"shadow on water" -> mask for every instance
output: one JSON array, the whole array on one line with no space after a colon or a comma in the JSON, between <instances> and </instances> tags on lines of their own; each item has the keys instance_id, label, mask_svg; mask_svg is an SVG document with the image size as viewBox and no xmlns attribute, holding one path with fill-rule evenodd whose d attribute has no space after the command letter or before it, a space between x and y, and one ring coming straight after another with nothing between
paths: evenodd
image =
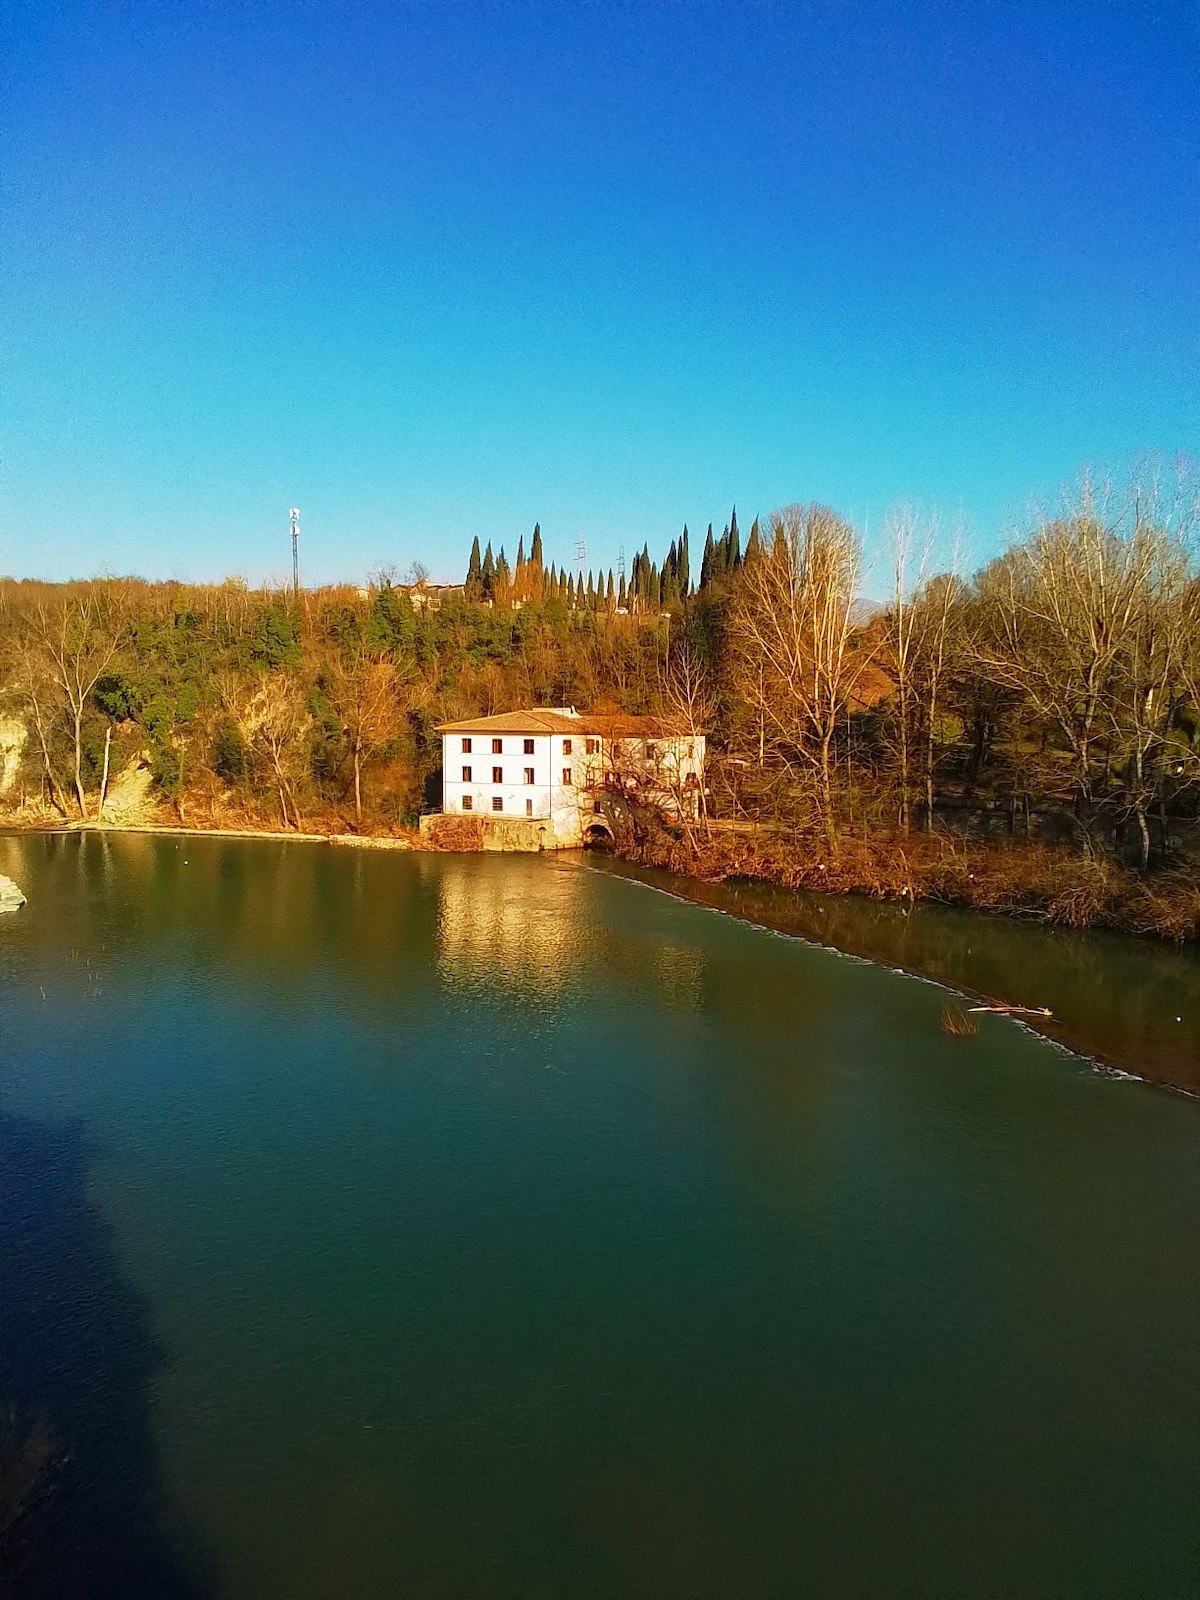
<instances>
[{"instance_id":1,"label":"shadow on water","mask_svg":"<svg viewBox=\"0 0 1200 1600\"><path fill-rule=\"evenodd\" d=\"M202 1556L172 1513L163 1487L150 1422L150 1383L163 1363L143 1298L118 1270L107 1227L87 1195L88 1141L77 1123L47 1124L0 1111L0 1399L23 1416L48 1423L60 1453L52 1491L33 1513L0 1565L0 1595L15 1600L207 1600L217 1592Z\"/></svg>"}]
</instances>

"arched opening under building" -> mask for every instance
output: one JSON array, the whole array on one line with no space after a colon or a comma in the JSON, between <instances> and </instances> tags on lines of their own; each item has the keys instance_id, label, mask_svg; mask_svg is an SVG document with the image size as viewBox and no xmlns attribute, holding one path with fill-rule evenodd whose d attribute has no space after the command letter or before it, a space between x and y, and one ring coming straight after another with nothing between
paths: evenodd
<instances>
[{"instance_id":1,"label":"arched opening under building","mask_svg":"<svg viewBox=\"0 0 1200 1600\"><path fill-rule=\"evenodd\" d=\"M605 821L597 819L589 824L584 833L584 849L612 850L614 843L613 835L609 826Z\"/></svg>"}]
</instances>

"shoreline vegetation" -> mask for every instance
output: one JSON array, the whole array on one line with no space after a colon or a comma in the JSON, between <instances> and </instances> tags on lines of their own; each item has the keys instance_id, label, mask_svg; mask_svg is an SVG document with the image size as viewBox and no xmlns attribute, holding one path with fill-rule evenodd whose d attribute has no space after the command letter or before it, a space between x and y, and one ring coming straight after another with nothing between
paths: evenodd
<instances>
[{"instance_id":1,"label":"shoreline vegetation","mask_svg":"<svg viewBox=\"0 0 1200 1600\"><path fill-rule=\"evenodd\" d=\"M686 526L658 562L644 545L626 573L577 573L546 563L540 526L512 563L475 539L458 585L380 568L364 586L251 590L238 578L203 586L114 577L59 585L0 579L0 826L165 826L420 849L419 817L441 806L441 723L522 706L571 705L596 714L659 715L706 738L708 755L699 818L681 821L614 772L607 778L624 819L615 846L627 859L712 881L741 878L912 903L927 899L1072 928L1105 928L1185 942L1200 936L1200 570L1196 561L1197 497L1184 461L1118 486L1087 481L1052 511L1039 512L985 568L965 575L955 534L905 511L891 516L881 547L888 599L864 603L864 549L851 526L826 506L793 504L754 521L744 543L735 510L719 536L710 526L697 564Z\"/></svg>"}]
</instances>

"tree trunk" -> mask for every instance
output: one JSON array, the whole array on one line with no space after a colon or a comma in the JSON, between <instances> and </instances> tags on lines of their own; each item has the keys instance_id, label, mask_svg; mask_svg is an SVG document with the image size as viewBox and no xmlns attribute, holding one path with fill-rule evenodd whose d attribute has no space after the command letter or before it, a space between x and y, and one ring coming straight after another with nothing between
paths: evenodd
<instances>
[{"instance_id":1,"label":"tree trunk","mask_svg":"<svg viewBox=\"0 0 1200 1600\"><path fill-rule=\"evenodd\" d=\"M1136 804L1135 813L1139 831L1139 856L1141 869L1144 873L1148 869L1150 857L1151 838L1147 815L1143 801L1139 798Z\"/></svg>"},{"instance_id":2,"label":"tree trunk","mask_svg":"<svg viewBox=\"0 0 1200 1600\"><path fill-rule=\"evenodd\" d=\"M110 765L110 755L112 726L110 722L106 728L104 755L101 787L98 808L98 820L103 821L106 802Z\"/></svg>"},{"instance_id":3,"label":"tree trunk","mask_svg":"<svg viewBox=\"0 0 1200 1600\"><path fill-rule=\"evenodd\" d=\"M353 748L356 828L361 832L362 820L361 775L362 748L361 741L356 739Z\"/></svg>"},{"instance_id":4,"label":"tree trunk","mask_svg":"<svg viewBox=\"0 0 1200 1600\"><path fill-rule=\"evenodd\" d=\"M74 780L77 799L81 819L86 820L88 815L81 774L81 754L82 734L81 730L82 712L76 711L74 718Z\"/></svg>"}]
</instances>

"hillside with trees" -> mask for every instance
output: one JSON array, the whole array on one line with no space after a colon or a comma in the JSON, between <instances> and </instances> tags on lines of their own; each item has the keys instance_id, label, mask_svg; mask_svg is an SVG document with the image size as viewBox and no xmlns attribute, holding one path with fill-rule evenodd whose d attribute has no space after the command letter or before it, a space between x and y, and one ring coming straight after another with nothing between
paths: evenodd
<instances>
[{"instance_id":1,"label":"hillside with trees","mask_svg":"<svg viewBox=\"0 0 1200 1600\"><path fill-rule=\"evenodd\" d=\"M819 887L964 901L1080 925L1095 922L1194 937L1200 905L1194 861L1200 769L1200 585L1194 557L1195 499L1180 476L1116 488L1087 485L1055 515L1038 518L980 572L964 574L932 526L904 514L892 517L875 573L886 563L889 600L862 608L863 550L852 526L828 507L794 504L755 521L743 543L735 510L720 535L707 528L698 568L686 526L657 560L645 545L625 571L580 571L546 558L539 525L514 555L472 542L461 586L377 574L367 587L251 591L238 579L203 587L109 578L64 585L0 582L0 799L9 822L31 825L160 815L183 825L401 834L438 800L439 722L531 704L685 716L709 731L708 819L684 834L647 815L622 846L640 859L713 876L741 873Z\"/></svg>"}]
</instances>

